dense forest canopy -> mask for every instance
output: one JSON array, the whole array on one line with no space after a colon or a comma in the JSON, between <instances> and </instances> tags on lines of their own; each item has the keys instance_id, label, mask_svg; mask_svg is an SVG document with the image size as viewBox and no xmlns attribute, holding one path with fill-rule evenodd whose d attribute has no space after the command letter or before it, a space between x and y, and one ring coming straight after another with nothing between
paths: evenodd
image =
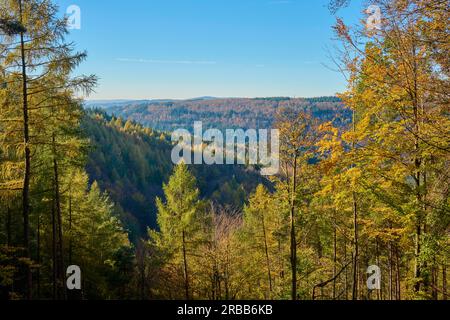
<instances>
[{"instance_id":1,"label":"dense forest canopy","mask_svg":"<svg viewBox=\"0 0 450 320\"><path fill-rule=\"evenodd\" d=\"M81 127L84 134L91 142L86 166L91 182L98 181L100 187L108 193L114 202L124 224L130 232L131 239L135 240L145 235L148 227L153 229L157 228L155 198L163 195L162 184L167 181L172 171L171 151L173 146L170 140L170 133L163 133L143 126L137 123L109 116L103 112L98 110L88 112L81 123ZM246 195L254 191L257 185L262 183L269 187L271 183L259 175L257 168L236 165L224 166L193 165L190 168L197 179L201 197L206 198L218 205L238 210L242 208L246 200Z\"/></svg>"},{"instance_id":2,"label":"dense forest canopy","mask_svg":"<svg viewBox=\"0 0 450 320\"><path fill-rule=\"evenodd\" d=\"M203 121L205 128L230 129L242 128L249 129L272 128L276 112L284 108L292 108L312 112L315 116L323 121L329 121L334 119L342 125L348 124L352 118L350 112L344 108L341 100L337 97L299 98L280 98L257 98L253 99L233 98L225 98L221 99L215 98L202 99L135 102L109 103L91 103L87 106L102 108L109 114L136 121L144 125L158 130L171 131L181 128L192 130L194 121Z\"/></svg>"},{"instance_id":3,"label":"dense forest canopy","mask_svg":"<svg viewBox=\"0 0 450 320\"><path fill-rule=\"evenodd\" d=\"M338 49L336 60L348 81L346 90L337 97L306 99L290 98L218 99L208 97L187 101L121 102L103 111L86 109L79 96L89 96L98 81L96 75L74 75L74 71L88 56L66 41L66 21L57 17L58 8L49 0L1 0L0 5L0 299L187 299L233 300L237 299L344 300L397 300L412 299L447 300L450 253L450 174L449 59L448 0L370 0L384 16L376 29L365 24L349 26L338 17L334 28ZM205 120L205 127L228 128L276 128L280 135L280 172L269 178L262 177L255 166L204 166L172 165L170 130L191 127L194 120ZM81 278L68 287L66 271L70 265L81 271ZM335 12L350 1L336 0L329 7Z\"/></svg>"}]
</instances>

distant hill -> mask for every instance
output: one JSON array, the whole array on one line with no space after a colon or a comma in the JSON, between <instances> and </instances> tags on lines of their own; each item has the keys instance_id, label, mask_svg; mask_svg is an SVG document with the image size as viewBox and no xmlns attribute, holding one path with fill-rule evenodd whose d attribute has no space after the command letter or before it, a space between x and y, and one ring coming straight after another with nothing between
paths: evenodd
<instances>
[{"instance_id":1,"label":"distant hill","mask_svg":"<svg viewBox=\"0 0 450 320\"><path fill-rule=\"evenodd\" d=\"M324 121L336 119L336 121L344 124L349 122L351 117L350 112L344 108L343 104L339 98L335 97L301 98L275 97L250 99L246 98L225 98L203 97L189 100L164 100L136 101L116 103L96 103L96 107L105 109L108 114L119 116L125 119L130 119L152 128L164 131L172 131L179 128L191 129L194 121L202 120L205 128L231 129L238 128L248 129L271 128L273 124L275 114L279 109L289 107L311 111L315 116Z\"/></svg>"},{"instance_id":2,"label":"distant hill","mask_svg":"<svg viewBox=\"0 0 450 320\"><path fill-rule=\"evenodd\" d=\"M153 101L151 100L132 100L121 99L117 100L89 100L84 102L84 106L91 109L94 108L98 108L107 109L116 106L122 106L129 105L137 103L149 103Z\"/></svg>"},{"instance_id":3,"label":"distant hill","mask_svg":"<svg viewBox=\"0 0 450 320\"><path fill-rule=\"evenodd\" d=\"M130 105L146 104L165 103L171 102L180 101L175 99L159 99L143 100L121 99L116 100L88 100L84 102L85 108L98 108L107 109L113 107L125 106ZM199 97L186 100L187 101L199 101L214 100L218 98L207 96L203 97Z\"/></svg>"},{"instance_id":4,"label":"distant hill","mask_svg":"<svg viewBox=\"0 0 450 320\"><path fill-rule=\"evenodd\" d=\"M155 197L163 197L162 184L167 181L172 171L173 165L171 159L172 144L168 141L169 137L157 131L145 128L138 124L108 116L104 112L88 111L82 122L82 130L91 143L91 148L88 156L86 169L92 182L97 181L102 190L107 191L116 206L117 214L128 230L133 241L145 235L148 227L156 229L156 216ZM248 194L254 191L257 185L262 183L270 187L268 180L261 176L255 168L236 165L219 165L215 166L201 165L191 165L190 169L196 177L198 186L202 197L224 206L230 206L234 208L241 208L246 200Z\"/></svg>"}]
</instances>

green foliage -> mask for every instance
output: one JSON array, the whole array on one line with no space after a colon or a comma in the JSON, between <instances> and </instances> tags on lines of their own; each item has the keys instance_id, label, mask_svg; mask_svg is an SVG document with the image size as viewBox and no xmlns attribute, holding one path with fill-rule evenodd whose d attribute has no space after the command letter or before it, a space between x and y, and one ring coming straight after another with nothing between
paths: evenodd
<instances>
[{"instance_id":1,"label":"green foliage","mask_svg":"<svg viewBox=\"0 0 450 320\"><path fill-rule=\"evenodd\" d=\"M158 219L159 231L149 231L150 238L149 245L164 254L166 258L163 262L162 268L168 267L177 270L182 270L177 274L170 274L172 281L179 282L184 282L185 290L185 298L188 299L195 293L196 287L192 287L191 280L192 274L191 265L196 263L198 248L208 240L211 226L210 217L205 207L205 203L199 199L199 191L196 186L196 182L194 177L189 171L187 166L182 163L176 167L173 174L170 178L168 183L163 186L166 202L157 197ZM184 274L183 280L177 280L180 274Z\"/></svg>"},{"instance_id":2,"label":"green foliage","mask_svg":"<svg viewBox=\"0 0 450 320\"><path fill-rule=\"evenodd\" d=\"M97 181L103 190L107 190L111 198L115 202L116 210L120 212L121 220L130 234L130 239L137 244L139 237L145 237L148 228L157 229L155 197L163 197L162 184L168 180L173 166L171 158L172 144L165 139L159 139L160 133L154 130L130 121L125 122L119 118L111 117L98 110L88 111L82 122L83 133L90 140L91 146L89 151L86 169L89 174L90 181ZM196 178L201 198L209 199L223 206L230 206L236 208L242 208L246 200L246 195L254 190L259 182L271 185L253 169L236 165L218 166L198 165L193 165L189 168Z\"/></svg>"}]
</instances>

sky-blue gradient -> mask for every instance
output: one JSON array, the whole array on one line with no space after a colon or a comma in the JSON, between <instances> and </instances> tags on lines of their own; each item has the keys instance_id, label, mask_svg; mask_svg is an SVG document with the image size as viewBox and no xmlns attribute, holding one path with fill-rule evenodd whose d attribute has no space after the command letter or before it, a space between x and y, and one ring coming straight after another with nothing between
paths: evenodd
<instances>
[{"instance_id":1,"label":"sky-blue gradient","mask_svg":"<svg viewBox=\"0 0 450 320\"><path fill-rule=\"evenodd\" d=\"M57 0L62 15L69 5L76 4L81 10L81 30L71 30L67 39L76 43L78 50L87 50L89 56L76 73L96 74L100 79L96 92L89 99L120 99L189 98L201 96L234 97L288 96L305 97L332 95L345 88L345 81L341 74L329 69L334 66L329 56L333 53L332 29L335 19L327 9L328 0L126 0ZM346 22L356 23L363 18L361 2L355 0L352 6L339 12Z\"/></svg>"}]
</instances>

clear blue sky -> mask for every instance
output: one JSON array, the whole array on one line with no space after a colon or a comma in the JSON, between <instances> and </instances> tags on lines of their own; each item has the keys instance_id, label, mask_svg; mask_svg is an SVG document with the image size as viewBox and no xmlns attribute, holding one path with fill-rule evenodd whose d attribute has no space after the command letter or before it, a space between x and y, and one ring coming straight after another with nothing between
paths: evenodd
<instances>
[{"instance_id":1,"label":"clear blue sky","mask_svg":"<svg viewBox=\"0 0 450 320\"><path fill-rule=\"evenodd\" d=\"M288 96L307 97L335 94L345 88L345 81L339 73L330 70L322 64L333 66L328 53L333 47L331 27L335 20L326 7L328 0L126 0L56 0L62 13L73 3L81 8L81 30L70 30L69 40L76 42L78 50L88 50L88 60L76 71L87 74L95 73L100 79L99 85L90 99L122 99L189 98L201 96L234 97ZM362 16L359 0L357 3L339 13L346 21L356 23Z\"/></svg>"}]
</instances>

